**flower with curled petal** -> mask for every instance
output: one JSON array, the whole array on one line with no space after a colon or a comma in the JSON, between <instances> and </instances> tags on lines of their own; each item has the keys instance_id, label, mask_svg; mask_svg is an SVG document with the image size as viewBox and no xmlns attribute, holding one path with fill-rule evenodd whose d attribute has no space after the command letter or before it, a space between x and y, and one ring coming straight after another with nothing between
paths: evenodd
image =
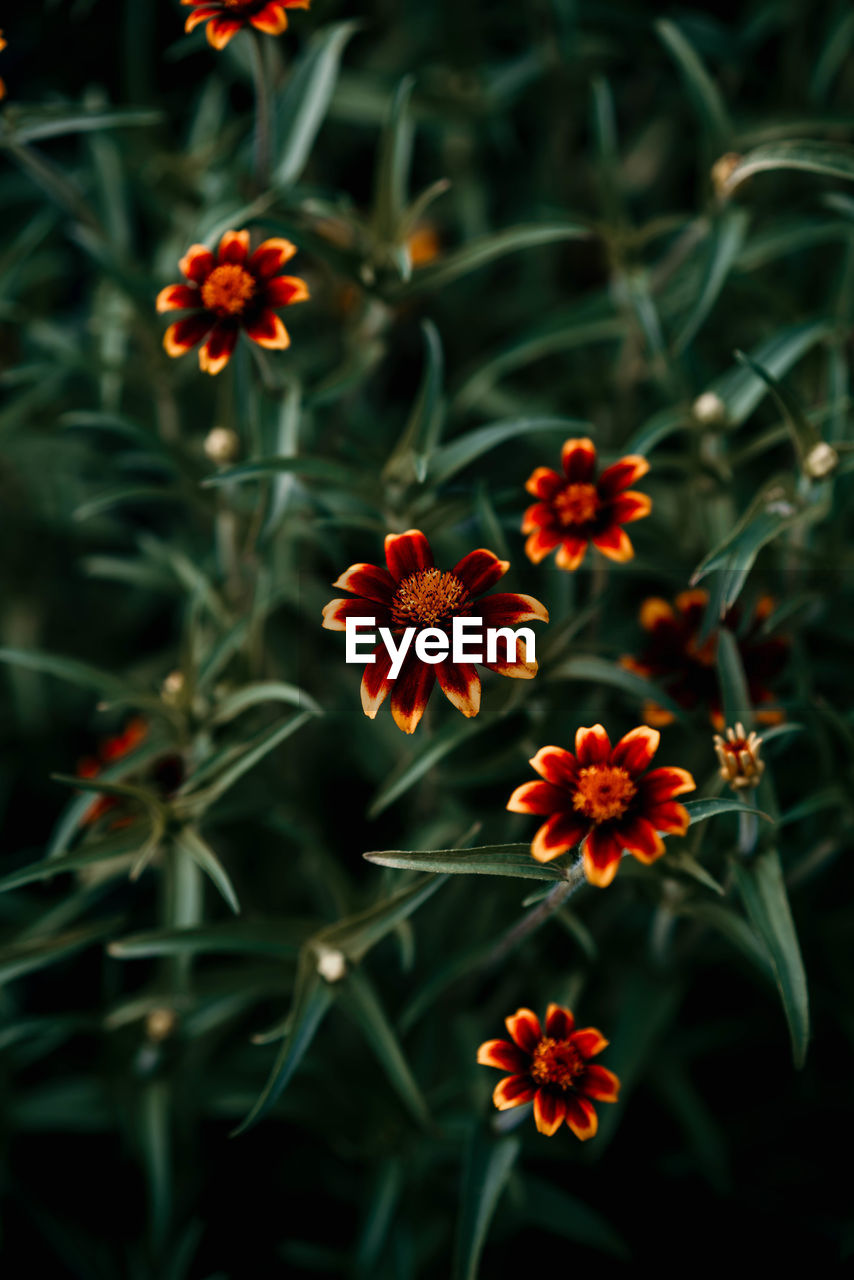
<instances>
[{"instance_id":1,"label":"flower with curled petal","mask_svg":"<svg viewBox=\"0 0 854 1280\"><path fill-rule=\"evenodd\" d=\"M180 357L199 343L199 368L212 375L222 371L234 351L241 328L260 347L282 350L290 346L290 336L276 310L308 299L308 289L303 279L276 274L298 250L286 239L267 239L250 255L249 231L227 231L221 238L216 254L201 243L192 246L178 264L188 284L170 284L157 295L157 311L186 311L190 314L168 326L162 342L169 356Z\"/></svg>"},{"instance_id":2,"label":"flower with curled petal","mask_svg":"<svg viewBox=\"0 0 854 1280\"><path fill-rule=\"evenodd\" d=\"M581 1141L595 1136L599 1124L593 1101L612 1103L617 1101L620 1082L614 1072L589 1061L607 1046L608 1042L596 1028L576 1029L573 1014L566 1008L551 1002L548 1007L543 1031L539 1019L530 1009L521 1008L505 1020L511 1040L489 1040L478 1047L477 1062L510 1073L499 1081L493 1093L493 1104L501 1111L532 1101L537 1130L551 1137L564 1122Z\"/></svg>"},{"instance_id":3,"label":"flower with curled petal","mask_svg":"<svg viewBox=\"0 0 854 1280\"><path fill-rule=\"evenodd\" d=\"M526 489L538 500L525 511L522 532L528 535L525 547L528 558L537 564L557 548L556 565L567 571L576 570L582 562L590 541L606 558L624 563L634 556L634 548L622 525L646 517L651 511L651 500L646 494L628 489L630 485L647 473L650 464L640 455L628 455L596 475L597 453L590 438L567 439L562 448L563 475L547 467L537 467L526 482Z\"/></svg>"},{"instance_id":4,"label":"flower with curled petal","mask_svg":"<svg viewBox=\"0 0 854 1280\"><path fill-rule=\"evenodd\" d=\"M399 637L408 627L439 629L450 634L454 617L481 617L484 628L514 628L532 620L549 621L545 607L531 596L509 592L483 596L511 567L485 548L472 551L447 572L436 568L428 539L421 531L414 529L385 537L386 568L361 562L350 567L332 584L352 593L352 598L333 599L323 610L323 627L332 630L345 630L348 618L374 618L376 627L386 627ZM424 663L416 654L413 640L396 680L389 677L392 660L383 642L373 650L374 662L367 662L361 686L362 707L371 719L390 692L392 716L400 729L409 734L417 728L436 680L448 700L468 718L479 714L482 684L474 663L453 663L451 649L440 663ZM527 679L535 677L538 663L517 656L514 661L484 662L485 666L505 676ZM476 648L477 633L472 629L467 639Z\"/></svg>"},{"instance_id":5,"label":"flower with curled petal","mask_svg":"<svg viewBox=\"0 0 854 1280\"><path fill-rule=\"evenodd\" d=\"M592 884L605 888L615 877L624 849L646 864L653 862L665 851L660 833L684 835L690 821L688 811L673 798L696 788L692 775L683 768L662 767L646 772L658 747L661 736L657 730L641 725L623 736L613 748L603 725L577 729L574 754L557 746L543 746L529 762L542 780L523 784L514 791L507 805L508 811L548 817L535 835L530 851L536 860L547 863L582 842L585 876Z\"/></svg>"},{"instance_id":6,"label":"flower with curled petal","mask_svg":"<svg viewBox=\"0 0 854 1280\"><path fill-rule=\"evenodd\" d=\"M249 26L265 34L276 35L282 34L288 26L286 10L295 8L308 9L312 0L181 0L182 4L194 8L185 21L185 31L189 32L199 25L205 22L208 42L217 50L223 49L242 28Z\"/></svg>"}]
</instances>

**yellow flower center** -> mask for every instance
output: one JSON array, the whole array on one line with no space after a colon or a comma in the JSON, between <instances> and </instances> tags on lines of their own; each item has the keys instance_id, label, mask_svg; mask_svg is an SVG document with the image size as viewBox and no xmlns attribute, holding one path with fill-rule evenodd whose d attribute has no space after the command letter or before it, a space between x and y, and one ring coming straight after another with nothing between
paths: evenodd
<instances>
[{"instance_id":1,"label":"yellow flower center","mask_svg":"<svg viewBox=\"0 0 854 1280\"><path fill-rule=\"evenodd\" d=\"M557 1040L545 1036L539 1042L533 1054L530 1074L537 1084L553 1084L564 1090L570 1090L578 1077L585 1069L585 1062L575 1045L570 1040Z\"/></svg>"},{"instance_id":2,"label":"yellow flower center","mask_svg":"<svg viewBox=\"0 0 854 1280\"><path fill-rule=\"evenodd\" d=\"M419 570L403 580L399 585L392 602L391 610L394 620L402 626L434 627L454 614L467 598L467 590L463 582L451 573L431 568Z\"/></svg>"},{"instance_id":3,"label":"yellow flower center","mask_svg":"<svg viewBox=\"0 0 854 1280\"><path fill-rule=\"evenodd\" d=\"M598 512L600 501L596 488L593 484L575 483L566 486L554 499L554 505L561 523L566 526L584 524L593 520Z\"/></svg>"},{"instance_id":4,"label":"yellow flower center","mask_svg":"<svg viewBox=\"0 0 854 1280\"><path fill-rule=\"evenodd\" d=\"M627 771L620 767L602 764L597 764L580 769L573 798L573 807L596 824L619 817L624 814L635 795L637 788Z\"/></svg>"},{"instance_id":5,"label":"yellow flower center","mask_svg":"<svg viewBox=\"0 0 854 1280\"><path fill-rule=\"evenodd\" d=\"M237 263L226 263L214 268L203 284L201 290L202 300L206 308L221 315L237 315L243 312L247 304L255 294L257 285L253 276Z\"/></svg>"}]
</instances>

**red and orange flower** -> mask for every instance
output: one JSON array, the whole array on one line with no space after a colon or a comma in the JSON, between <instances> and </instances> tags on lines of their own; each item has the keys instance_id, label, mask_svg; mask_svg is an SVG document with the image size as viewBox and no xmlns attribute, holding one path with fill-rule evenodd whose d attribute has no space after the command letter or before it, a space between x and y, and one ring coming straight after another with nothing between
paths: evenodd
<instances>
[{"instance_id":1,"label":"red and orange flower","mask_svg":"<svg viewBox=\"0 0 854 1280\"><path fill-rule=\"evenodd\" d=\"M282 350L290 346L290 336L276 310L306 300L310 294L303 279L277 274L297 251L295 246L285 239L273 238L265 241L249 256L250 232L231 230L222 235L216 254L202 244L193 245L178 264L188 283L169 285L159 293L156 306L159 312L183 310L193 313L169 326L163 338L164 349L173 357L184 355L200 342L199 367L213 376L223 369L233 353L241 329L262 348Z\"/></svg>"},{"instance_id":2,"label":"red and orange flower","mask_svg":"<svg viewBox=\"0 0 854 1280\"><path fill-rule=\"evenodd\" d=\"M6 85L2 78L0 78L0 101L6 96ZM4 37L2 30L0 30L0 51L2 51L6 48L8 43Z\"/></svg>"},{"instance_id":3,"label":"red and orange flower","mask_svg":"<svg viewBox=\"0 0 854 1280\"><path fill-rule=\"evenodd\" d=\"M640 455L628 455L605 469L596 477L597 450L589 438L567 439L562 448L563 475L546 467L537 467L526 483L526 489L539 500L526 509L521 531L528 536L525 547L526 555L537 564L557 548L556 565L571 572L581 565L590 541L605 557L618 562L625 562L634 556L634 548L622 525L646 517L651 511L651 498L628 487L647 473L650 464Z\"/></svg>"},{"instance_id":4,"label":"red and orange flower","mask_svg":"<svg viewBox=\"0 0 854 1280\"><path fill-rule=\"evenodd\" d=\"M625 734L612 749L606 730L600 724L576 730L575 754L555 746L542 747L529 762L542 780L526 783L515 789L506 807L512 812L549 816L536 833L530 850L535 859L546 863L571 849L584 839L583 857L586 879L596 886L607 887L616 875L624 849L646 864L662 856L664 847L660 832L683 835L691 822L686 807L673 801L675 796L696 789L692 775L683 768L661 767L645 773L659 746L660 732L642 725Z\"/></svg>"},{"instance_id":5,"label":"red and orange flower","mask_svg":"<svg viewBox=\"0 0 854 1280\"><path fill-rule=\"evenodd\" d=\"M113 763L132 753L144 741L148 734L148 724L143 717L132 717L125 725L121 732L107 738L99 744L97 756L87 756L78 761L76 772L77 776L83 779L91 779L99 776L105 766ZM117 808L120 804L119 797L103 794L95 799L83 818L84 825L92 825L107 813Z\"/></svg>"},{"instance_id":6,"label":"red and orange flower","mask_svg":"<svg viewBox=\"0 0 854 1280\"><path fill-rule=\"evenodd\" d=\"M193 12L186 18L185 31L189 32L202 23L207 23L206 32L209 43L218 50L223 49L238 31L248 25L265 34L278 35L284 32L288 25L286 10L295 8L308 9L311 0L180 0L183 5L192 6Z\"/></svg>"},{"instance_id":7,"label":"red and orange flower","mask_svg":"<svg viewBox=\"0 0 854 1280\"><path fill-rule=\"evenodd\" d=\"M718 629L701 640L703 623L709 599L708 592L701 588L681 592L672 604L659 597L647 598L641 607L639 620L648 637L646 646L638 658L627 656L620 660L624 667L658 683L678 705L688 710L706 707L714 728L721 730L724 726L721 695L716 665ZM783 718L782 710L773 706L776 696L768 686L781 672L788 656L788 644L783 638L761 635L761 628L775 607L773 598L766 596L761 598L747 626L742 628L742 611L736 606L726 614L722 624L735 634L752 706L756 709L756 720L765 725L779 723ZM644 704L644 720L660 727L673 721L673 713L653 702Z\"/></svg>"},{"instance_id":8,"label":"red and orange flower","mask_svg":"<svg viewBox=\"0 0 854 1280\"><path fill-rule=\"evenodd\" d=\"M388 534L385 539L386 568L361 562L348 568L333 585L351 592L354 598L336 598L323 608L323 627L332 630L345 630L347 618L374 617L377 628L386 627L399 636L407 627L436 628L450 634L454 617L472 616L482 618L484 628L514 627L531 620L548 621L548 613L542 603L525 594L505 593L483 596L511 567L485 548L468 553L449 572L437 569L427 537L415 528L401 534ZM385 645L380 643L373 652L374 662L366 664L360 691L364 713L372 719L390 692L393 719L404 732L412 733L419 723L436 680L448 700L468 718L479 714L482 687L475 664L453 662L450 655L435 665L420 660L411 645L397 679L390 679L391 658ZM482 664L505 676L527 679L535 677L538 663L517 656L517 660ZM477 636L473 630L470 635L473 647Z\"/></svg>"},{"instance_id":9,"label":"red and orange flower","mask_svg":"<svg viewBox=\"0 0 854 1280\"><path fill-rule=\"evenodd\" d=\"M590 1027L576 1030L573 1014L566 1008L551 1002L547 1010L544 1034L538 1017L529 1009L521 1008L505 1020L512 1041L498 1039L486 1041L478 1049L477 1062L512 1073L499 1081L493 1093L493 1103L500 1111L513 1108L533 1100L535 1124L541 1133L551 1137L564 1122L582 1142L594 1136L599 1126L593 1101L612 1103L617 1101L620 1082L613 1072L589 1061L606 1047L608 1042L597 1029Z\"/></svg>"}]
</instances>

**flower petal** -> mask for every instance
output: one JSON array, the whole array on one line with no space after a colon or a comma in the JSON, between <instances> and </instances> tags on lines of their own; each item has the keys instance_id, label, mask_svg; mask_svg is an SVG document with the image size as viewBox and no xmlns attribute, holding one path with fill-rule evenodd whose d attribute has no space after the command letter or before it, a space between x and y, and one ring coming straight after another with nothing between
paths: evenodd
<instances>
[{"instance_id":1,"label":"flower petal","mask_svg":"<svg viewBox=\"0 0 854 1280\"><path fill-rule=\"evenodd\" d=\"M337 588L343 589L363 598L388 605L395 591L395 583L385 568L367 563L358 563L349 567L332 585Z\"/></svg>"},{"instance_id":2,"label":"flower petal","mask_svg":"<svg viewBox=\"0 0 854 1280\"><path fill-rule=\"evenodd\" d=\"M447 660L436 665L435 672L440 687L447 698L463 715L470 718L476 716L480 710L481 696L481 683L476 667L466 663L457 663Z\"/></svg>"},{"instance_id":3,"label":"flower petal","mask_svg":"<svg viewBox=\"0 0 854 1280\"><path fill-rule=\"evenodd\" d=\"M369 718L374 719L380 707L394 684L388 677L392 659L385 644L381 642L373 651L374 662L365 664L360 690L361 702L364 714Z\"/></svg>"},{"instance_id":4,"label":"flower petal","mask_svg":"<svg viewBox=\"0 0 854 1280\"><path fill-rule=\"evenodd\" d=\"M481 547L469 553L454 566L452 573L464 583L471 596L476 597L488 590L498 582L509 570L510 563L499 559L494 553Z\"/></svg>"},{"instance_id":5,"label":"flower petal","mask_svg":"<svg viewBox=\"0 0 854 1280\"><path fill-rule=\"evenodd\" d=\"M411 529L401 534L388 534L385 539L385 554L389 571L396 584L421 569L432 568L434 563L430 545L426 537L420 530Z\"/></svg>"},{"instance_id":6,"label":"flower petal","mask_svg":"<svg viewBox=\"0 0 854 1280\"><path fill-rule=\"evenodd\" d=\"M556 563L558 567L566 571L574 571L580 566L586 553L588 545L588 539L571 535L563 536L561 545L556 557Z\"/></svg>"},{"instance_id":7,"label":"flower petal","mask_svg":"<svg viewBox=\"0 0 854 1280\"><path fill-rule=\"evenodd\" d=\"M594 473L596 464L596 449L592 440L586 437L567 439L562 448L561 459L566 479L572 483L589 483Z\"/></svg>"},{"instance_id":8,"label":"flower petal","mask_svg":"<svg viewBox=\"0 0 854 1280\"><path fill-rule=\"evenodd\" d=\"M708 604L709 598L708 591L703 588L693 588L680 593L676 597L674 602L677 609L689 623L699 626Z\"/></svg>"},{"instance_id":9,"label":"flower petal","mask_svg":"<svg viewBox=\"0 0 854 1280\"><path fill-rule=\"evenodd\" d=\"M545 501L538 501L528 507L525 511L521 528L522 534L528 534L539 528L549 528L557 530L557 523L552 505Z\"/></svg>"},{"instance_id":10,"label":"flower petal","mask_svg":"<svg viewBox=\"0 0 854 1280\"><path fill-rule=\"evenodd\" d=\"M607 732L600 723L588 728L580 727L576 730L575 744L576 754L579 765L586 766L599 763L603 763L609 759L611 752L611 744Z\"/></svg>"},{"instance_id":11,"label":"flower petal","mask_svg":"<svg viewBox=\"0 0 854 1280\"><path fill-rule=\"evenodd\" d=\"M179 261L179 268L184 277L197 285L203 283L215 266L215 259L211 250L202 244L193 244Z\"/></svg>"},{"instance_id":12,"label":"flower petal","mask_svg":"<svg viewBox=\"0 0 854 1280\"><path fill-rule=\"evenodd\" d=\"M510 812L541 815L565 812L567 804L567 793L546 781L531 781L523 784L515 789L507 803L506 807Z\"/></svg>"},{"instance_id":13,"label":"flower petal","mask_svg":"<svg viewBox=\"0 0 854 1280\"><path fill-rule=\"evenodd\" d=\"M282 34L287 28L287 16L281 3L272 2L267 4L249 19L252 26L266 34L275 35Z\"/></svg>"},{"instance_id":14,"label":"flower petal","mask_svg":"<svg viewBox=\"0 0 854 1280\"><path fill-rule=\"evenodd\" d=\"M575 1085L579 1092L592 1099L603 1102L617 1102L620 1085L619 1078L611 1071L597 1064L591 1064L585 1070L583 1074L576 1080Z\"/></svg>"},{"instance_id":15,"label":"flower petal","mask_svg":"<svg viewBox=\"0 0 854 1280\"><path fill-rule=\"evenodd\" d=\"M690 823L690 814L684 806L672 801L666 801L660 804L647 807L644 811L644 815L657 831L669 834L685 835Z\"/></svg>"},{"instance_id":16,"label":"flower petal","mask_svg":"<svg viewBox=\"0 0 854 1280\"><path fill-rule=\"evenodd\" d=\"M555 814L537 831L531 846L532 856L539 862L547 862L575 847L580 841L589 827L588 820L574 813L560 812Z\"/></svg>"},{"instance_id":17,"label":"flower petal","mask_svg":"<svg viewBox=\"0 0 854 1280\"><path fill-rule=\"evenodd\" d=\"M535 1096L536 1088L529 1075L520 1074L500 1079L493 1092L492 1099L496 1108L500 1110L506 1110L529 1102Z\"/></svg>"},{"instance_id":18,"label":"flower petal","mask_svg":"<svg viewBox=\"0 0 854 1280\"><path fill-rule=\"evenodd\" d=\"M607 887L613 880L617 872L622 857L623 845L607 827L594 827L588 836L583 847L584 868L587 881L599 887Z\"/></svg>"},{"instance_id":19,"label":"flower petal","mask_svg":"<svg viewBox=\"0 0 854 1280\"><path fill-rule=\"evenodd\" d=\"M565 790L574 789L578 774L578 762L572 753L556 746L544 746L529 761L532 768L546 781Z\"/></svg>"},{"instance_id":20,"label":"flower petal","mask_svg":"<svg viewBox=\"0 0 854 1280\"><path fill-rule=\"evenodd\" d=\"M612 517L617 523L624 524L638 520L649 515L652 508L652 500L648 495L635 491L628 491L621 494L612 501L610 509Z\"/></svg>"},{"instance_id":21,"label":"flower petal","mask_svg":"<svg viewBox=\"0 0 854 1280\"><path fill-rule=\"evenodd\" d=\"M245 265L248 254L250 241L250 234L248 230L237 231L228 229L221 237L218 248L217 257L219 264L229 263L240 265Z\"/></svg>"},{"instance_id":22,"label":"flower petal","mask_svg":"<svg viewBox=\"0 0 854 1280\"><path fill-rule=\"evenodd\" d=\"M639 615L639 621L642 628L648 631L653 631L662 625L673 626L676 620L673 608L665 599L657 597L649 597L642 603Z\"/></svg>"},{"instance_id":23,"label":"flower petal","mask_svg":"<svg viewBox=\"0 0 854 1280\"><path fill-rule=\"evenodd\" d=\"M622 846L642 862L648 864L658 859L664 852L664 842L651 822L644 816L636 816L630 820L621 822L615 830L616 837L622 842Z\"/></svg>"},{"instance_id":24,"label":"flower petal","mask_svg":"<svg viewBox=\"0 0 854 1280\"><path fill-rule=\"evenodd\" d=\"M622 526L615 524L598 533L594 534L592 540L595 547L608 558L618 563L624 563L634 557L634 549L631 541Z\"/></svg>"},{"instance_id":25,"label":"flower petal","mask_svg":"<svg viewBox=\"0 0 854 1280\"><path fill-rule=\"evenodd\" d=\"M528 1057L515 1045L508 1041L501 1039L492 1039L480 1045L477 1052L477 1064L495 1067L515 1074L523 1073L528 1065Z\"/></svg>"},{"instance_id":26,"label":"flower petal","mask_svg":"<svg viewBox=\"0 0 854 1280\"><path fill-rule=\"evenodd\" d=\"M210 20L206 29L207 39L211 46L218 50L224 49L233 37L240 30L244 24L242 20L224 18L219 16Z\"/></svg>"},{"instance_id":27,"label":"flower petal","mask_svg":"<svg viewBox=\"0 0 854 1280\"><path fill-rule=\"evenodd\" d=\"M290 345L290 337L281 318L273 311L269 309L264 309L251 324L246 325L246 334L260 346L266 349L281 350L287 349Z\"/></svg>"},{"instance_id":28,"label":"flower petal","mask_svg":"<svg viewBox=\"0 0 854 1280\"><path fill-rule=\"evenodd\" d=\"M419 660L413 656L404 663L403 669L395 681L391 699L391 710L395 722L404 733L411 734L416 729L425 709L436 678L434 667Z\"/></svg>"},{"instance_id":29,"label":"flower petal","mask_svg":"<svg viewBox=\"0 0 854 1280\"><path fill-rule=\"evenodd\" d=\"M291 242L284 238L276 237L263 241L252 254L247 264L250 271L258 280L270 281L297 252L297 247Z\"/></svg>"},{"instance_id":30,"label":"flower petal","mask_svg":"<svg viewBox=\"0 0 854 1280\"><path fill-rule=\"evenodd\" d=\"M282 276L269 281L264 290L264 301L267 307L284 307L308 300L310 295L306 282L298 277Z\"/></svg>"},{"instance_id":31,"label":"flower petal","mask_svg":"<svg viewBox=\"0 0 854 1280\"><path fill-rule=\"evenodd\" d=\"M597 1028L585 1027L574 1031L570 1037L571 1041L582 1057L586 1059L597 1055L607 1047L609 1042Z\"/></svg>"},{"instance_id":32,"label":"flower petal","mask_svg":"<svg viewBox=\"0 0 854 1280\"><path fill-rule=\"evenodd\" d=\"M541 527L530 534L525 542L525 552L528 558L535 564L539 563L549 555L559 543L561 539L559 533L550 528Z\"/></svg>"},{"instance_id":33,"label":"flower petal","mask_svg":"<svg viewBox=\"0 0 854 1280\"><path fill-rule=\"evenodd\" d=\"M520 659L514 662L499 661L482 664L500 675L512 678L532 679L536 676L538 669L538 662Z\"/></svg>"},{"instance_id":34,"label":"flower petal","mask_svg":"<svg viewBox=\"0 0 854 1280\"><path fill-rule=\"evenodd\" d=\"M209 6L203 6L187 16L184 29L186 33L190 33L197 26L218 15L221 11L216 8ZM182 3L192 3L194 0L182 0Z\"/></svg>"},{"instance_id":35,"label":"flower petal","mask_svg":"<svg viewBox=\"0 0 854 1280\"><path fill-rule=\"evenodd\" d=\"M174 284L164 288L158 293L156 301L156 309L158 313L162 313L174 310L186 310L200 308L201 300L199 291L191 286L179 284Z\"/></svg>"},{"instance_id":36,"label":"flower petal","mask_svg":"<svg viewBox=\"0 0 854 1280\"><path fill-rule=\"evenodd\" d=\"M163 345L168 355L175 357L184 355L206 336L212 326L212 318L208 313L204 312L198 315L189 316L170 325L164 334Z\"/></svg>"},{"instance_id":37,"label":"flower petal","mask_svg":"<svg viewBox=\"0 0 854 1280\"><path fill-rule=\"evenodd\" d=\"M566 1114L567 1104L564 1098L544 1088L539 1088L534 1099L534 1116L537 1130L547 1136L552 1136L559 1128L563 1121Z\"/></svg>"},{"instance_id":38,"label":"flower petal","mask_svg":"<svg viewBox=\"0 0 854 1280\"><path fill-rule=\"evenodd\" d=\"M238 332L237 328L215 325L207 339L199 349L199 365L201 370L211 375L216 375L226 366L237 343Z\"/></svg>"},{"instance_id":39,"label":"flower petal","mask_svg":"<svg viewBox=\"0 0 854 1280\"><path fill-rule=\"evenodd\" d=\"M599 478L597 486L600 496L604 498L613 498L648 473L650 466L648 461L645 457L638 455L627 455L603 471Z\"/></svg>"},{"instance_id":40,"label":"flower petal","mask_svg":"<svg viewBox=\"0 0 854 1280\"><path fill-rule=\"evenodd\" d=\"M565 481L555 470L544 467L538 467L532 473L525 485L526 490L534 496L548 500L564 486Z\"/></svg>"},{"instance_id":41,"label":"flower petal","mask_svg":"<svg viewBox=\"0 0 854 1280\"><path fill-rule=\"evenodd\" d=\"M566 1098L566 1123L576 1137L583 1141L595 1136L598 1126L598 1118L592 1103L583 1096L571 1095Z\"/></svg>"},{"instance_id":42,"label":"flower petal","mask_svg":"<svg viewBox=\"0 0 854 1280\"><path fill-rule=\"evenodd\" d=\"M676 796L696 789L694 779L690 772L682 768L664 766L651 771L639 782L645 803L649 804L669 800Z\"/></svg>"},{"instance_id":43,"label":"flower petal","mask_svg":"<svg viewBox=\"0 0 854 1280\"><path fill-rule=\"evenodd\" d=\"M515 1013L505 1018L505 1024L514 1043L527 1054L532 1054L542 1037L542 1032L539 1020L533 1011L525 1007L519 1007Z\"/></svg>"},{"instance_id":44,"label":"flower petal","mask_svg":"<svg viewBox=\"0 0 854 1280\"><path fill-rule=\"evenodd\" d=\"M375 618L377 627L386 625L389 620L387 612L376 602L350 597L348 598L336 598L325 605L322 611L323 621L322 626L326 629L340 631L346 630L346 618Z\"/></svg>"},{"instance_id":45,"label":"flower petal","mask_svg":"<svg viewBox=\"0 0 854 1280\"><path fill-rule=\"evenodd\" d=\"M485 625L491 627L508 626L512 628L526 621L538 620L545 622L549 622L549 615L542 603L529 595L518 593L498 593L484 598L478 602L477 609L479 616L483 617Z\"/></svg>"},{"instance_id":46,"label":"flower petal","mask_svg":"<svg viewBox=\"0 0 854 1280\"><path fill-rule=\"evenodd\" d=\"M642 725L625 734L615 746L611 754L611 764L627 769L632 776L636 776L648 768L658 748L660 741L660 733L655 729Z\"/></svg>"},{"instance_id":47,"label":"flower petal","mask_svg":"<svg viewBox=\"0 0 854 1280\"><path fill-rule=\"evenodd\" d=\"M547 1036L560 1040L568 1038L575 1028L575 1020L572 1012L568 1009L555 1003L549 1003L547 1010L545 1024L545 1031Z\"/></svg>"}]
</instances>

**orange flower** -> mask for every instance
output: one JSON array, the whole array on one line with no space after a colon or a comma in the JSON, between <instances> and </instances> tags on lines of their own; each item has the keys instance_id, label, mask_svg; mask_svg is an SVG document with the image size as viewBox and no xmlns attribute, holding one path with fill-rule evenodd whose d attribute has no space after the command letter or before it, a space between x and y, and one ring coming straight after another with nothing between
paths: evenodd
<instances>
[{"instance_id":1,"label":"orange flower","mask_svg":"<svg viewBox=\"0 0 854 1280\"><path fill-rule=\"evenodd\" d=\"M0 77L0 101L6 96L6 88L5 83ZM7 46L7 42L4 37L1 29L0 32L0 51L4 50Z\"/></svg>"},{"instance_id":2,"label":"orange flower","mask_svg":"<svg viewBox=\"0 0 854 1280\"><path fill-rule=\"evenodd\" d=\"M407 241L407 247L412 267L416 269L428 265L439 257L442 248L441 241L438 231L434 225L429 223L424 223L414 229Z\"/></svg>"},{"instance_id":3,"label":"orange flower","mask_svg":"<svg viewBox=\"0 0 854 1280\"><path fill-rule=\"evenodd\" d=\"M323 627L332 630L345 630L347 618L374 618L376 627L386 627L398 637L409 627L438 629L450 634L454 617L480 617L485 628L514 628L530 620L548 621L548 613L541 603L528 595L505 593L479 598L507 572L510 564L484 549L473 550L449 571L437 570L428 540L421 531L413 529L398 535L390 534L385 537L386 568L363 563L350 566L333 585L351 592L355 598L331 600L323 609ZM452 662L450 654L438 663L424 663L411 644L396 680L389 677L392 659L383 642L373 650L374 661L367 664L360 689L364 714L373 719L390 691L392 716L403 732L412 733L418 725L436 679L448 700L467 717L476 716L480 708L481 685L475 664ZM483 663L501 675L526 679L535 677L538 663L521 660ZM466 641L475 649L477 638L473 629Z\"/></svg>"},{"instance_id":4,"label":"orange flower","mask_svg":"<svg viewBox=\"0 0 854 1280\"><path fill-rule=\"evenodd\" d=\"M192 6L194 11L186 18L185 31L189 32L202 23L207 23L206 32L209 43L218 50L223 49L238 31L249 25L266 34L279 35L286 30L288 23L285 10L294 8L309 9L310 0L180 0L183 5Z\"/></svg>"},{"instance_id":5,"label":"orange flower","mask_svg":"<svg viewBox=\"0 0 854 1280\"><path fill-rule=\"evenodd\" d=\"M689 710L707 706L713 726L720 731L725 727L716 664L718 628L714 629L704 641L699 641L710 595L703 588L681 592L672 604L662 598L652 597L642 603L639 618L641 626L648 634L647 644L639 658L624 656L620 663L627 669L654 680L682 707ZM755 718L762 724L779 723L783 718L782 711L764 705L775 702L775 696L766 684L778 675L787 660L788 644L783 638L763 636L760 628L775 607L771 596L761 598L748 625L743 628L741 611L737 606L728 612L722 622L736 637L752 706L759 709ZM660 727L673 721L673 714L657 704L648 701L643 708L644 720Z\"/></svg>"},{"instance_id":6,"label":"orange flower","mask_svg":"<svg viewBox=\"0 0 854 1280\"><path fill-rule=\"evenodd\" d=\"M119 734L108 737L99 745L98 756L88 756L79 761L76 770L77 777L89 779L96 777L101 773L103 765L112 763L127 756L141 744L148 734L148 724L143 717L132 717ZM105 794L95 799L83 818L83 822L87 825L93 824L120 804L118 797Z\"/></svg>"},{"instance_id":7,"label":"orange flower","mask_svg":"<svg viewBox=\"0 0 854 1280\"><path fill-rule=\"evenodd\" d=\"M506 807L512 812L549 816L536 833L531 848L532 856L542 863L552 860L583 841L584 874L592 884L605 888L615 877L624 849L646 864L660 857L665 849L659 832L683 835L690 822L688 811L672 797L696 789L692 775L683 768L663 767L645 773L659 745L660 733L644 725L627 733L613 748L604 727L578 728L575 742L576 754L555 746L542 747L529 762L543 781L525 783L514 791Z\"/></svg>"},{"instance_id":8,"label":"orange flower","mask_svg":"<svg viewBox=\"0 0 854 1280\"><path fill-rule=\"evenodd\" d=\"M551 1002L547 1010L544 1035L539 1019L530 1009L521 1008L505 1020L512 1041L497 1039L485 1042L478 1048L477 1063L513 1073L499 1081L493 1093L493 1102L498 1110L506 1110L533 1100L535 1124L541 1133L551 1137L564 1121L582 1142L595 1135L599 1121L592 1101L617 1102L620 1083L615 1073L588 1061L606 1047L608 1042L596 1028L575 1029L574 1015L566 1008Z\"/></svg>"},{"instance_id":9,"label":"orange flower","mask_svg":"<svg viewBox=\"0 0 854 1280\"><path fill-rule=\"evenodd\" d=\"M212 375L220 372L229 361L241 329L258 345L271 349L287 349L291 339L276 310L308 299L308 288L302 279L276 274L297 251L294 245L283 239L267 239L249 257L249 231L226 231L221 238L216 255L202 244L192 245L178 265L189 284L169 285L158 294L156 306L159 312L185 310L193 313L169 326L164 335L163 344L169 356L182 356L200 342L199 367Z\"/></svg>"},{"instance_id":10,"label":"orange flower","mask_svg":"<svg viewBox=\"0 0 854 1280\"><path fill-rule=\"evenodd\" d=\"M649 515L652 501L646 494L629 490L629 486L647 473L650 464L640 455L628 455L606 469L596 478L596 449L590 438L568 439L562 449L563 476L545 466L535 469L526 484L526 489L539 500L526 509L521 531L528 535L525 548L528 557L537 564L558 547L556 565L571 572L583 562L589 541L610 560L625 562L635 555L632 544L622 525Z\"/></svg>"}]
</instances>

